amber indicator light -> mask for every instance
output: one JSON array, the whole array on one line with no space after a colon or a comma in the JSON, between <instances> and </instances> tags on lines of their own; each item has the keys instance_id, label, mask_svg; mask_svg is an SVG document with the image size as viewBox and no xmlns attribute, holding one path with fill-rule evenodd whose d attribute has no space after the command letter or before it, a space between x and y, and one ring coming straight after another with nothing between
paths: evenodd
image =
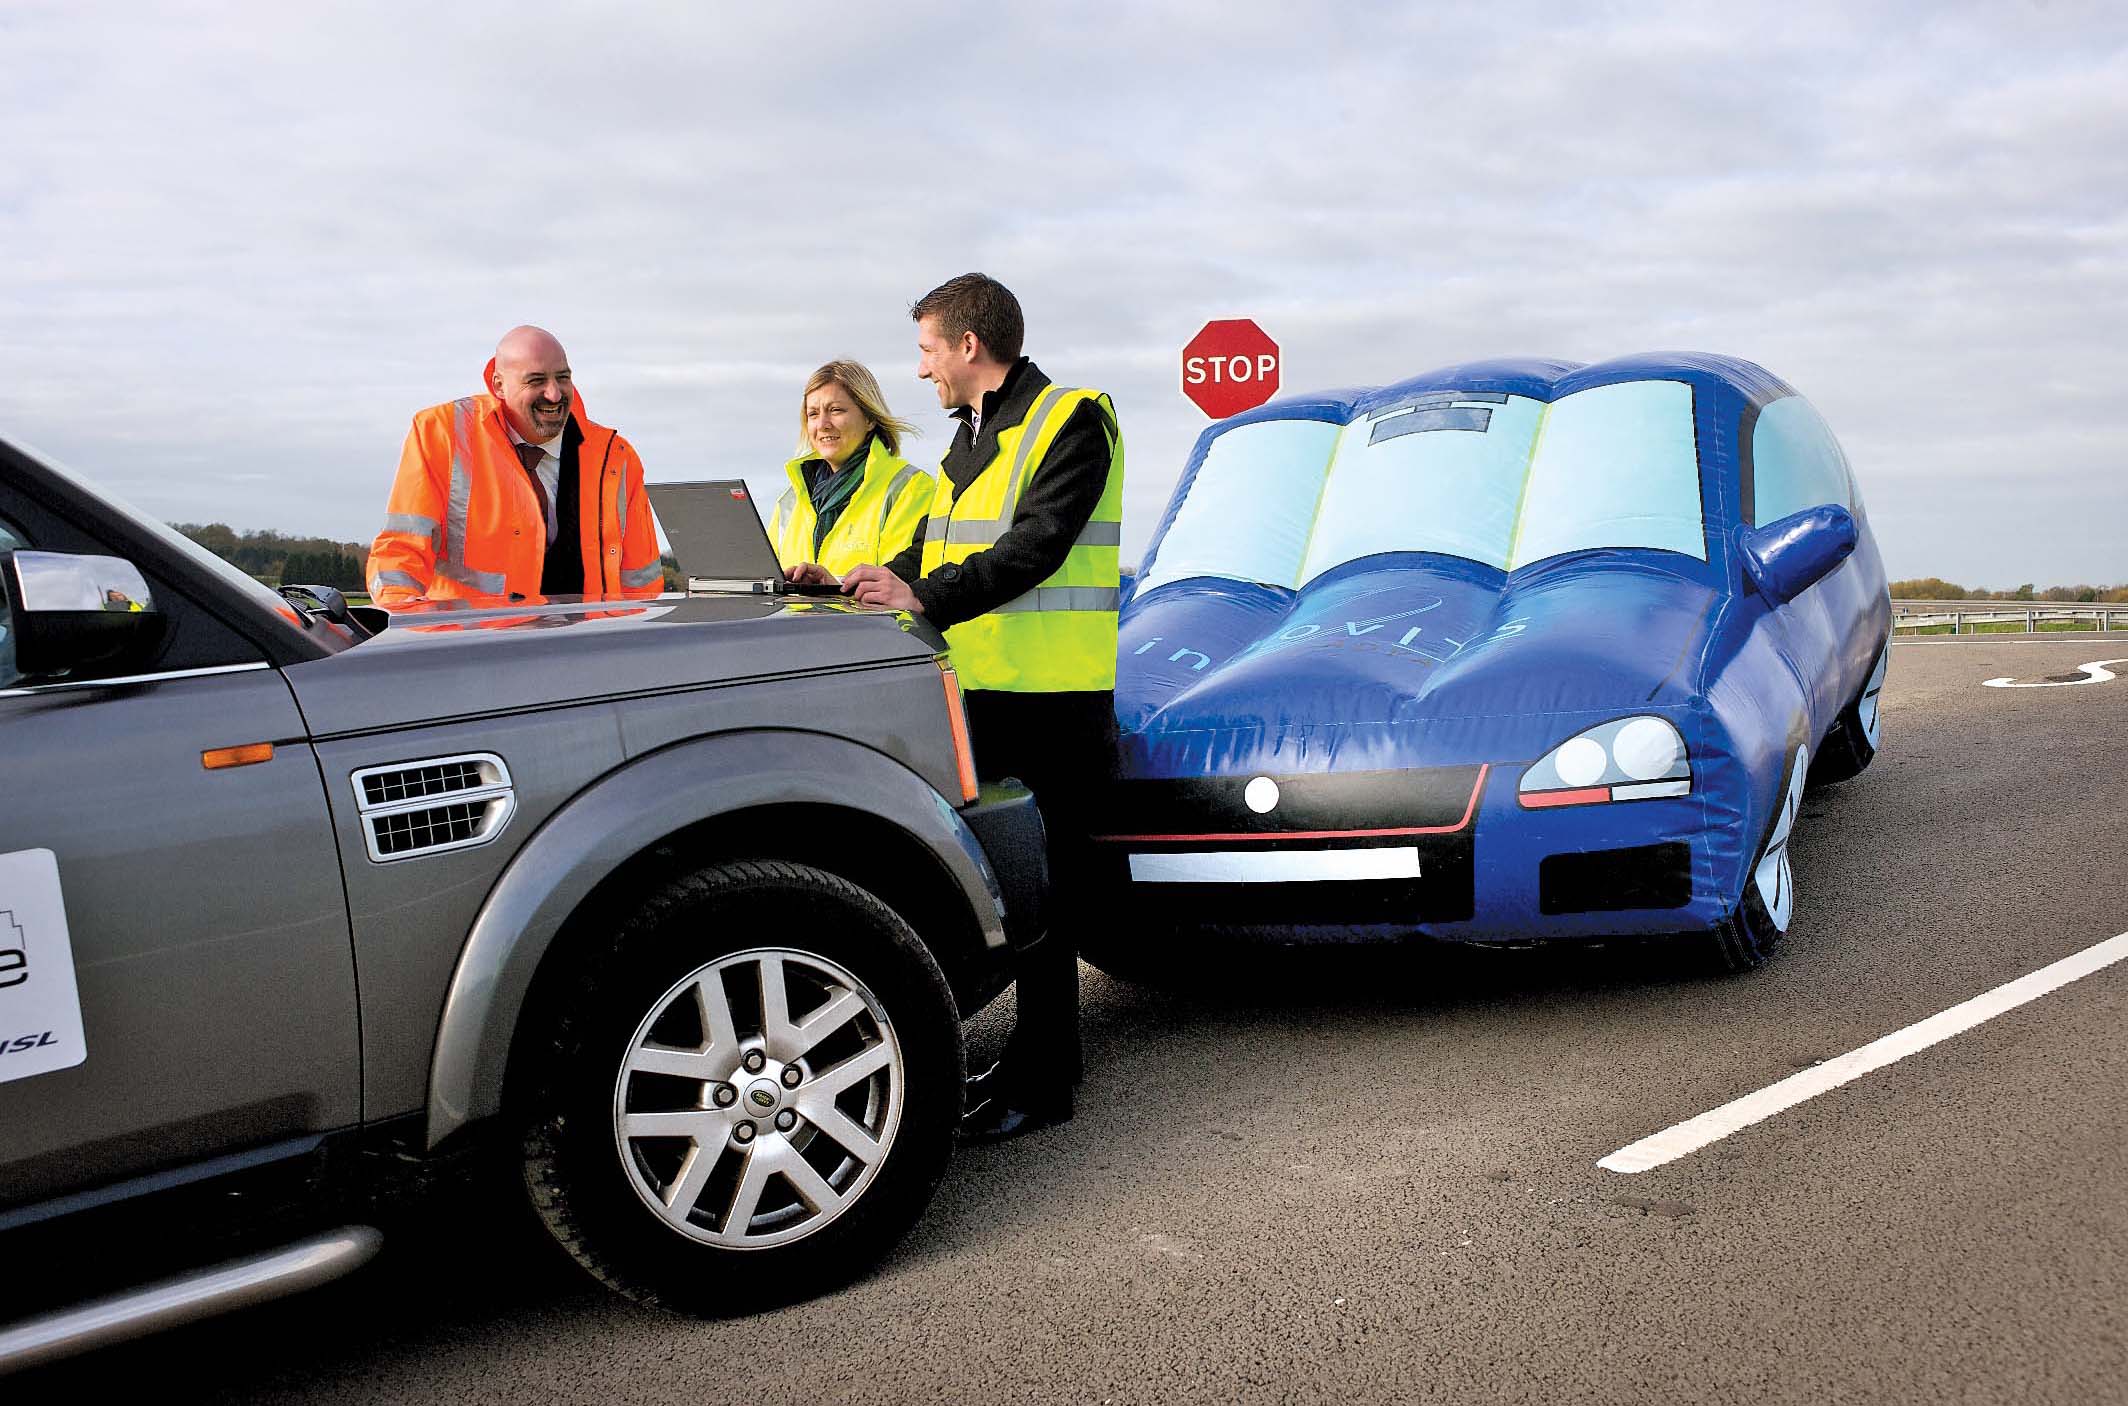
<instances>
[{"instance_id":1,"label":"amber indicator light","mask_svg":"<svg viewBox=\"0 0 2128 1406\"><path fill-rule=\"evenodd\" d=\"M274 754L274 744L265 742L205 750L201 753L203 767L210 770L224 769L261 763L271 760Z\"/></svg>"},{"instance_id":2,"label":"amber indicator light","mask_svg":"<svg viewBox=\"0 0 2128 1406\"><path fill-rule=\"evenodd\" d=\"M964 803L974 802L979 789L964 705L955 671L941 661L940 665L949 719L949 723Z\"/></svg>"}]
</instances>

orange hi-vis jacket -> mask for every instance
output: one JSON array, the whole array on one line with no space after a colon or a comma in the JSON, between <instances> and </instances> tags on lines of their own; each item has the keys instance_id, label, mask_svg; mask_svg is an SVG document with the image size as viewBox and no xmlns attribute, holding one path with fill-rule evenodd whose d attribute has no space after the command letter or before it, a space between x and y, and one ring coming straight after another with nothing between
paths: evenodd
<instances>
[{"instance_id":1,"label":"orange hi-vis jacket","mask_svg":"<svg viewBox=\"0 0 2128 1406\"><path fill-rule=\"evenodd\" d=\"M412 421L388 504L385 524L371 548L366 571L371 598L382 607L425 598L538 596L547 550L540 494L517 457L499 400L485 393L424 409ZM583 438L578 450L579 535L586 597L655 597L662 588L663 573L640 460L630 444L612 429L589 421L579 394L572 392L571 415ZM482 385L492 384L492 359L483 374Z\"/></svg>"}]
</instances>

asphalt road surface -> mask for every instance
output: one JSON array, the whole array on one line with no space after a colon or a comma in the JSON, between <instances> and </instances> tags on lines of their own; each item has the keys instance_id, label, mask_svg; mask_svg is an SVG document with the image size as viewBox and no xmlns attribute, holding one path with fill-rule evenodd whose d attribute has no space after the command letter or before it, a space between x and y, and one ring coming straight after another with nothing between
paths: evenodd
<instances>
[{"instance_id":1,"label":"asphalt road surface","mask_svg":"<svg viewBox=\"0 0 2128 1406\"><path fill-rule=\"evenodd\" d=\"M929 1214L883 1269L835 1297L747 1320L701 1323L638 1310L583 1282L498 1205L461 1193L397 1228L376 1264L332 1288L4 1383L8 1401L62 1401L90 1391L308 1402L1329 1401L2128 1401L2128 962L2106 968L1646 1173L1601 1170L1605 1155L2128 931L2128 854L2119 827L2128 771L2128 679L2056 688L1983 688L1989 677L2041 680L2128 650L2115 641L1901 641L1884 698L1886 750L1861 779L1810 798L1793 847L1800 897L1792 935L1765 970L1735 978L1678 976L1647 951L1329 955L1260 980L1169 994L1086 974L1087 1081L1074 1123L1012 1144L962 1151ZM1007 1011L993 1008L974 1029L977 1050L995 1048Z\"/></svg>"}]
</instances>

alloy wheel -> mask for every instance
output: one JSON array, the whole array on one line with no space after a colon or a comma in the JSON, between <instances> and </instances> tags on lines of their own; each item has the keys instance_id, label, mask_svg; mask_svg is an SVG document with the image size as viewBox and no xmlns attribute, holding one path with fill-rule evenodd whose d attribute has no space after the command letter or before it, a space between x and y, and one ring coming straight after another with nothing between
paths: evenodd
<instances>
[{"instance_id":1,"label":"alloy wheel","mask_svg":"<svg viewBox=\"0 0 2128 1406\"><path fill-rule=\"evenodd\" d=\"M749 949L704 965L672 985L648 1010L631 1035L613 1090L614 1142L631 1185L644 1204L673 1230L696 1241L729 1249L763 1249L805 1239L857 1203L888 1157L900 1122L907 1078L900 1041L882 1004L853 973L827 957L790 948Z\"/></svg>"},{"instance_id":2,"label":"alloy wheel","mask_svg":"<svg viewBox=\"0 0 2128 1406\"><path fill-rule=\"evenodd\" d=\"M1790 768L1778 818L1755 869L1753 878L1769 919L1777 931L1786 933L1792 916L1794 899L1794 881L1789 852L1789 842L1803 800L1809 753L1808 746L1799 746Z\"/></svg>"}]
</instances>

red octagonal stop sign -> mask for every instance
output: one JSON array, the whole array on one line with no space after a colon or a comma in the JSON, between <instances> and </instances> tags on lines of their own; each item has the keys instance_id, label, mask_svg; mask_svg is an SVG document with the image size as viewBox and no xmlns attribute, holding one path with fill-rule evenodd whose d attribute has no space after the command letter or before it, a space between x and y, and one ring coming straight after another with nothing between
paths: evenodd
<instances>
[{"instance_id":1,"label":"red octagonal stop sign","mask_svg":"<svg viewBox=\"0 0 2128 1406\"><path fill-rule=\"evenodd\" d=\"M1261 405L1277 392L1280 382L1280 349L1251 319L1227 319L1208 322L1182 351L1182 388L1185 395L1211 418L1223 418Z\"/></svg>"}]
</instances>

